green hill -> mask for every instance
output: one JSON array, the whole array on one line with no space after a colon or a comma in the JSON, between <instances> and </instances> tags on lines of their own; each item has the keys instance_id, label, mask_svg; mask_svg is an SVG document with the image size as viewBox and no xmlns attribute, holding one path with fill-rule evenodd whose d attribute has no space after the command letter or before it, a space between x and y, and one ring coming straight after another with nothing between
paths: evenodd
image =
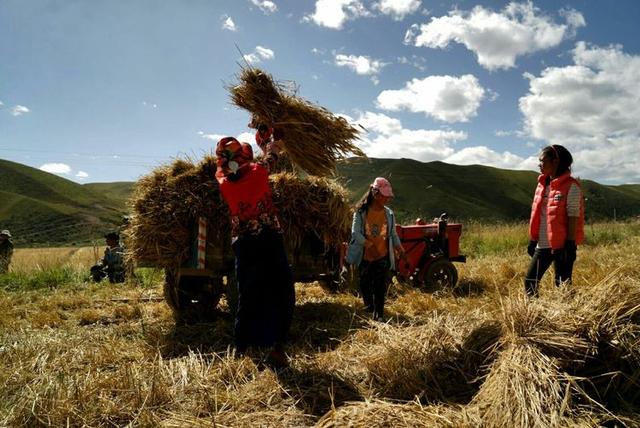
<instances>
[{"instance_id":1,"label":"green hill","mask_svg":"<svg viewBox=\"0 0 640 428\"><path fill-rule=\"evenodd\" d=\"M387 177L392 183L396 197L392 205L400 222L411 222L418 217L430 219L446 211L452 219L462 221L476 220L487 221L524 221L528 219L531 201L537 178L536 172L507 170L478 165L462 166L436 162L425 163L409 159L375 159L353 158L340 163L338 170L338 178L350 192L354 204L363 194L376 176ZM0 228L10 228L18 245L56 245L87 242L100 237L105 231L116 228L126 210L126 202L134 186L133 182L95 183L81 185L57 176L17 163L0 160ZM640 215L640 185L607 186L583 179L582 186L585 196L587 220L622 218Z\"/></svg>"},{"instance_id":2,"label":"green hill","mask_svg":"<svg viewBox=\"0 0 640 428\"><path fill-rule=\"evenodd\" d=\"M117 226L124 211L122 202L105 197L92 189L46 172L20 164L4 160L0 160L0 226L11 230L16 245L55 245L86 242Z\"/></svg>"},{"instance_id":3,"label":"green hill","mask_svg":"<svg viewBox=\"0 0 640 428\"><path fill-rule=\"evenodd\" d=\"M132 193L135 183L133 182L114 182L110 183L88 183L83 186L94 193L106 198L115 203L124 211L126 208L126 203Z\"/></svg>"}]
</instances>

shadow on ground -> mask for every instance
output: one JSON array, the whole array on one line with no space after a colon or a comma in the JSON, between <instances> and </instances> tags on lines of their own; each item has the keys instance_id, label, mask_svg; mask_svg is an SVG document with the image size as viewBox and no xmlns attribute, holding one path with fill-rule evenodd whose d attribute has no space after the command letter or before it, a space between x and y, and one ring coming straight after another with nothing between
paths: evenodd
<instances>
[{"instance_id":1,"label":"shadow on ground","mask_svg":"<svg viewBox=\"0 0 640 428\"><path fill-rule=\"evenodd\" d=\"M333 374L321 370L315 366L298 368L293 367L279 371L277 375L280 382L297 402L296 406L306 413L319 417L323 415L333 407L338 407L349 401L362 401L363 397L353 384Z\"/></svg>"}]
</instances>

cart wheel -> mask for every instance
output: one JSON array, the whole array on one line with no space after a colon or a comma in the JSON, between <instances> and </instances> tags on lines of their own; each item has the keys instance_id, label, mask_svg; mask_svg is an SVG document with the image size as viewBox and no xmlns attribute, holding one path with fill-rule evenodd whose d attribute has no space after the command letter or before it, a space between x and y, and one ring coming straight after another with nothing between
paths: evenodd
<instances>
[{"instance_id":1,"label":"cart wheel","mask_svg":"<svg viewBox=\"0 0 640 428\"><path fill-rule=\"evenodd\" d=\"M456 286L458 279L458 274L456 268L449 260L443 259L439 259L429 265L424 276L424 285L428 287L441 288L448 288L452 289Z\"/></svg>"}]
</instances>

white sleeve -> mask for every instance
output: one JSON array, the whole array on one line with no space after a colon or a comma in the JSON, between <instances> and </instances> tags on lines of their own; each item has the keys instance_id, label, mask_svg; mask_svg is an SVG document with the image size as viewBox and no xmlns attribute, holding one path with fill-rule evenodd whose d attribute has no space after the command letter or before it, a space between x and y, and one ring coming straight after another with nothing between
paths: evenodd
<instances>
[{"instance_id":1,"label":"white sleeve","mask_svg":"<svg viewBox=\"0 0 640 428\"><path fill-rule=\"evenodd\" d=\"M567 197L567 217L579 217L580 213L580 205L582 197L582 193L578 185L572 182Z\"/></svg>"}]
</instances>

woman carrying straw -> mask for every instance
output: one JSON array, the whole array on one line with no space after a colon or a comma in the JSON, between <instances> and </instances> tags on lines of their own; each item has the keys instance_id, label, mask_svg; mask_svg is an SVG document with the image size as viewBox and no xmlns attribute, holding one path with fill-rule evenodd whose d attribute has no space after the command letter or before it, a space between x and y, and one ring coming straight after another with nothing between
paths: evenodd
<instances>
[{"instance_id":1,"label":"woman carrying straw","mask_svg":"<svg viewBox=\"0 0 640 428\"><path fill-rule=\"evenodd\" d=\"M571 176L572 154L562 145L552 145L544 148L539 157L540 174L533 199L529 229L530 240L527 253L532 257L525 279L525 289L528 295L537 297L539 283L550 264L554 264L556 287L565 282L570 283L578 245L584 241L584 201L579 182Z\"/></svg>"},{"instance_id":2,"label":"woman carrying straw","mask_svg":"<svg viewBox=\"0 0 640 428\"><path fill-rule=\"evenodd\" d=\"M219 140L216 151L218 169L216 173L222 196L228 205L231 217L232 246L236 259L236 275L238 291L238 304L234 328L236 349L239 354L244 354L250 346L272 346L267 358L267 363L277 368L288 366L288 360L284 348L293 315L295 303L294 285L285 250L280 226L268 178L268 170L262 164L254 163L252 150L248 144L238 142L233 136ZM268 166L268 153L265 160Z\"/></svg>"},{"instance_id":3,"label":"woman carrying straw","mask_svg":"<svg viewBox=\"0 0 640 428\"><path fill-rule=\"evenodd\" d=\"M391 184L384 178L378 176L370 186L368 191L357 205L353 218L351 237L346 259L347 263L359 266L360 288L366 310L372 314L374 320L383 320L384 312L384 302L388 284L389 272L395 269L395 257L394 250L404 257L404 251L396 231L393 211L385 205L393 196Z\"/></svg>"}]
</instances>

